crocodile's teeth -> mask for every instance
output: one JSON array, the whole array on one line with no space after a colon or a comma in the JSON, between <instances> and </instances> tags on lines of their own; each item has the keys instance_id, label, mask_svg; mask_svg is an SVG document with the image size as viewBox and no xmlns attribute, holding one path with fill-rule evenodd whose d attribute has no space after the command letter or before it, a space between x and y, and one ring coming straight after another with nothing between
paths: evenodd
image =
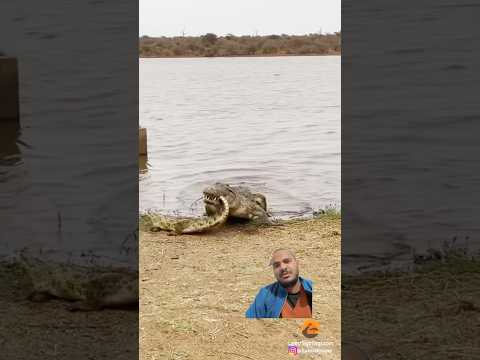
<instances>
[{"instance_id":1,"label":"crocodile's teeth","mask_svg":"<svg viewBox=\"0 0 480 360\"><path fill-rule=\"evenodd\" d=\"M206 193L204 195L204 199L211 201L218 201L219 199L219 197L215 195Z\"/></svg>"}]
</instances>

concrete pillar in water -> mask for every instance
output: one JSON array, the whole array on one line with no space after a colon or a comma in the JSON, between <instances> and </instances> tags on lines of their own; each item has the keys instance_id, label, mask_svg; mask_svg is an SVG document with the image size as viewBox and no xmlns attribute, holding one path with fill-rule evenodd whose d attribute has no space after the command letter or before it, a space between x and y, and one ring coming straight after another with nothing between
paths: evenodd
<instances>
[{"instance_id":1,"label":"concrete pillar in water","mask_svg":"<svg viewBox=\"0 0 480 360\"><path fill-rule=\"evenodd\" d=\"M15 58L0 55L0 122L9 121L19 121L19 96L18 73L18 60Z\"/></svg>"},{"instance_id":2,"label":"concrete pillar in water","mask_svg":"<svg viewBox=\"0 0 480 360\"><path fill-rule=\"evenodd\" d=\"M148 160L146 156L145 155L141 155L140 154L138 163L139 165L139 169L140 173L146 173L148 170L148 166L147 164Z\"/></svg>"},{"instance_id":3,"label":"concrete pillar in water","mask_svg":"<svg viewBox=\"0 0 480 360\"><path fill-rule=\"evenodd\" d=\"M147 148L147 132L146 128L139 128L139 155L143 156L147 156L148 155Z\"/></svg>"}]
</instances>

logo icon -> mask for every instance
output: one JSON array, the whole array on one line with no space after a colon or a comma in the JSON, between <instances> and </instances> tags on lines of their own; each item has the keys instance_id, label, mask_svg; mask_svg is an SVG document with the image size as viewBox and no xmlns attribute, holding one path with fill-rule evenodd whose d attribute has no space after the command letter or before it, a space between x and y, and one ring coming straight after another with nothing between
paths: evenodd
<instances>
[{"instance_id":1,"label":"logo icon","mask_svg":"<svg viewBox=\"0 0 480 360\"><path fill-rule=\"evenodd\" d=\"M302 326L301 327L301 331L304 336L308 338L313 338L317 336L319 334L320 330L320 323L314 320L305 320Z\"/></svg>"},{"instance_id":2,"label":"logo icon","mask_svg":"<svg viewBox=\"0 0 480 360\"><path fill-rule=\"evenodd\" d=\"M298 347L297 345L289 344L288 347L288 354L292 356L294 356L298 355Z\"/></svg>"}]
</instances>

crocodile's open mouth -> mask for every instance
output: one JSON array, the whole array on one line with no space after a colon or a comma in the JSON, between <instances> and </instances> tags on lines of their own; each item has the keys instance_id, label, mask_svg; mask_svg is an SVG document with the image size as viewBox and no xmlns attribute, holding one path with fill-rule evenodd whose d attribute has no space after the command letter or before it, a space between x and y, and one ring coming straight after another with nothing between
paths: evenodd
<instances>
[{"instance_id":1,"label":"crocodile's open mouth","mask_svg":"<svg viewBox=\"0 0 480 360\"><path fill-rule=\"evenodd\" d=\"M214 206L219 204L220 202L219 197L215 195L208 193L204 192L204 200L205 204L212 205Z\"/></svg>"},{"instance_id":2,"label":"crocodile's open mouth","mask_svg":"<svg viewBox=\"0 0 480 360\"><path fill-rule=\"evenodd\" d=\"M224 190L219 192L215 191L211 191L210 189L207 189L203 191L204 197L204 201L207 206L209 205L212 206L217 206L221 204L220 197L220 196L224 196L227 200L228 198L229 203L234 201L235 198L236 200L237 194L228 186L226 186Z\"/></svg>"}]
</instances>

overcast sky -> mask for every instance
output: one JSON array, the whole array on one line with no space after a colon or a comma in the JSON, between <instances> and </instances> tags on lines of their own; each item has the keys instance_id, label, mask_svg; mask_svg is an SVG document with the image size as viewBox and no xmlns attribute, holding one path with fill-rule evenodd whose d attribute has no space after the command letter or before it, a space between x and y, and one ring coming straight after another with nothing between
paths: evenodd
<instances>
[{"instance_id":1,"label":"overcast sky","mask_svg":"<svg viewBox=\"0 0 480 360\"><path fill-rule=\"evenodd\" d=\"M230 33L236 35L249 35L292 34L327 33L332 33L341 29L341 0L207 0L139 0L139 34L153 36L180 36L184 31L186 36L196 36L211 32L221 36Z\"/></svg>"}]
</instances>

